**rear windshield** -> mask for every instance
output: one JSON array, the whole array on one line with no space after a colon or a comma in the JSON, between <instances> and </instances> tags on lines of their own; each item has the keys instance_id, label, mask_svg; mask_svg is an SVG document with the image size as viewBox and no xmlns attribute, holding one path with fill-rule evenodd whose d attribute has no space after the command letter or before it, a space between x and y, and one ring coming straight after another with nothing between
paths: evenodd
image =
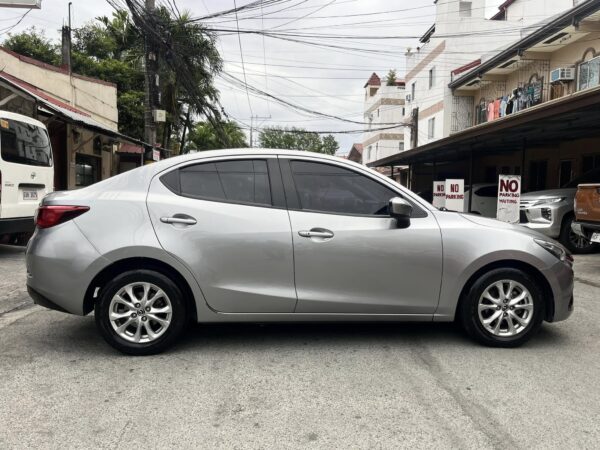
<instances>
[{"instance_id":1,"label":"rear windshield","mask_svg":"<svg viewBox=\"0 0 600 450\"><path fill-rule=\"evenodd\" d=\"M9 162L15 163L48 167L52 165L52 153L50 143L47 132L44 128L34 125L14 120L1 118L0 121L0 152L2 160Z\"/></svg>"}]
</instances>

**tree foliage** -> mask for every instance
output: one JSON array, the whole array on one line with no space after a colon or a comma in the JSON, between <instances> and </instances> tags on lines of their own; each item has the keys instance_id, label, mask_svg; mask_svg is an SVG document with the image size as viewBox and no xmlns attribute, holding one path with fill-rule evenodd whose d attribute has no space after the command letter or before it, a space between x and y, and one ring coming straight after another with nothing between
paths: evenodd
<instances>
[{"instance_id":1,"label":"tree foliage","mask_svg":"<svg viewBox=\"0 0 600 450\"><path fill-rule=\"evenodd\" d=\"M288 128L271 127L261 130L259 136L259 143L262 148L272 148L289 149L322 153L332 155L339 149L339 145L333 135L327 135L321 138L319 134L298 128Z\"/></svg>"},{"instance_id":2,"label":"tree foliage","mask_svg":"<svg viewBox=\"0 0 600 450\"><path fill-rule=\"evenodd\" d=\"M188 142L184 149L186 153L192 150L202 151L207 150L230 148L237 148L248 147L245 135L238 125L238 124L232 121L226 121L219 126L223 133L219 133L211 122L198 122L190 131ZM221 136L224 132L228 140L223 140Z\"/></svg>"},{"instance_id":3,"label":"tree foliage","mask_svg":"<svg viewBox=\"0 0 600 450\"><path fill-rule=\"evenodd\" d=\"M46 37L43 31L33 27L31 27L23 32L16 34L9 33L8 38L3 41L2 46L19 54L33 58L49 64L56 65L60 64L60 51L56 43L53 43L50 39Z\"/></svg>"},{"instance_id":4,"label":"tree foliage","mask_svg":"<svg viewBox=\"0 0 600 450\"><path fill-rule=\"evenodd\" d=\"M389 86L394 86L396 83L397 75L396 70L392 69L390 69L386 77L386 85Z\"/></svg>"},{"instance_id":5,"label":"tree foliage","mask_svg":"<svg viewBox=\"0 0 600 450\"><path fill-rule=\"evenodd\" d=\"M218 92L214 86L214 76L221 70L222 62L216 47L216 37L199 23L190 21L190 14L186 12L175 15L163 5L155 10L151 30L146 29L147 23L137 23L128 10L117 10L110 16L99 17L72 32L72 68L75 73L117 83L117 104L119 115L119 130L123 133L139 139L144 139L144 33L149 32L157 40L161 101L161 107L167 111L167 122L158 128L158 138L164 146L177 150L196 116L205 116L218 127L220 123ZM58 66L61 60L60 46L46 37L42 31L32 28L19 34L9 35L2 45L18 53ZM220 139L226 142L228 134L224 132Z\"/></svg>"}]
</instances>

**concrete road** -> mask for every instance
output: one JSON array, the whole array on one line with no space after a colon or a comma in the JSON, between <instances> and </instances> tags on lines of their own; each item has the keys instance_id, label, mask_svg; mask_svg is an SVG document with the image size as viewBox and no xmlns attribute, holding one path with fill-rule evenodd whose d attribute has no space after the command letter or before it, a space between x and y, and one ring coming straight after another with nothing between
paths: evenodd
<instances>
[{"instance_id":1,"label":"concrete road","mask_svg":"<svg viewBox=\"0 0 600 450\"><path fill-rule=\"evenodd\" d=\"M239 325L195 327L176 348L158 357L132 358L116 353L97 335L92 317L74 317L35 307L21 307L0 315L0 448L125 448L130 446L209 448L597 448L600 441L600 255L577 258L576 313L566 322L544 325L538 336L523 348L511 350L491 349L473 344L451 325L438 324L336 325ZM22 254L0 249L2 273L1 297L18 295L21 280L16 272L13 281L5 279L7 264L22 268Z\"/></svg>"}]
</instances>

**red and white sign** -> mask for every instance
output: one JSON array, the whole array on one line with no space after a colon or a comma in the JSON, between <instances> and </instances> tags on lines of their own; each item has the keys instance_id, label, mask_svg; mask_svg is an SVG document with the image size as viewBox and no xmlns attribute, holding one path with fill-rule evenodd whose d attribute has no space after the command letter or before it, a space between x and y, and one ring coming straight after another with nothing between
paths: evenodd
<instances>
[{"instance_id":1,"label":"red and white sign","mask_svg":"<svg viewBox=\"0 0 600 450\"><path fill-rule=\"evenodd\" d=\"M152 151L152 155L153 161L160 161L160 150L153 149Z\"/></svg>"},{"instance_id":2,"label":"red and white sign","mask_svg":"<svg viewBox=\"0 0 600 450\"><path fill-rule=\"evenodd\" d=\"M432 203L435 208L440 208L445 206L445 182L441 181L434 181L433 186Z\"/></svg>"},{"instance_id":3,"label":"red and white sign","mask_svg":"<svg viewBox=\"0 0 600 450\"><path fill-rule=\"evenodd\" d=\"M451 211L464 212L464 179L447 179L445 182L445 208Z\"/></svg>"},{"instance_id":4,"label":"red and white sign","mask_svg":"<svg viewBox=\"0 0 600 450\"><path fill-rule=\"evenodd\" d=\"M499 179L499 183L497 207L497 219L509 223L519 223L519 214L521 190L521 177L517 175L500 175Z\"/></svg>"}]
</instances>

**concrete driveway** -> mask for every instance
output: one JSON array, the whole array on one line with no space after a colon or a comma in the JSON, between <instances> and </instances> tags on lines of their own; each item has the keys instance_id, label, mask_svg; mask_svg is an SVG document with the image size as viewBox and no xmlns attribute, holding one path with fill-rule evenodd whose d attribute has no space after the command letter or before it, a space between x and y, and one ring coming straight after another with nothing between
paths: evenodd
<instances>
[{"instance_id":1,"label":"concrete driveway","mask_svg":"<svg viewBox=\"0 0 600 450\"><path fill-rule=\"evenodd\" d=\"M518 350L487 349L472 343L451 324L325 325L238 325L194 327L177 347L162 355L135 359L115 352L97 335L92 317L69 316L24 304L22 250L0 249L1 288L0 311L0 329L0 448L124 448L134 446L157 447L215 448L596 448L600 439L600 308L600 255L577 258L576 310L570 320L553 325L545 324L536 339Z\"/></svg>"}]
</instances>

